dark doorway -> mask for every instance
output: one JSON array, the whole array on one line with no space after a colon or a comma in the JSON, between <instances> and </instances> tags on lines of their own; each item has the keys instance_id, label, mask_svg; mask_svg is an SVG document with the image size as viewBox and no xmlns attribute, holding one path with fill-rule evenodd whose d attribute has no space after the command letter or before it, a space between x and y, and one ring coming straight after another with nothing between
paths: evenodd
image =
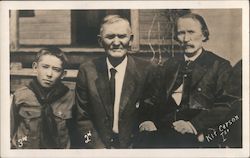
<instances>
[{"instance_id":1,"label":"dark doorway","mask_svg":"<svg viewBox=\"0 0 250 158\"><path fill-rule=\"evenodd\" d=\"M73 18L72 25L72 29L74 37L74 41L73 45L80 46L95 47L99 47L97 40L97 35L99 34L100 24L103 18L107 15L113 14L117 14L123 17L126 17L130 22L130 10L125 9L123 10L72 10L72 20Z\"/></svg>"}]
</instances>

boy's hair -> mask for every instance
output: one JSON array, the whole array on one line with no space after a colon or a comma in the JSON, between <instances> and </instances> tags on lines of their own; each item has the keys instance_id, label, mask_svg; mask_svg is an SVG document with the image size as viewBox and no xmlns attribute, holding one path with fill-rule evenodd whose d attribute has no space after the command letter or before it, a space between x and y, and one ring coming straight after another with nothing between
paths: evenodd
<instances>
[{"instance_id":1,"label":"boy's hair","mask_svg":"<svg viewBox=\"0 0 250 158\"><path fill-rule=\"evenodd\" d=\"M127 21L129 20L125 18L120 16L121 15L108 15L104 17L101 23L100 32L100 36L102 33L104 25L108 24L112 24L118 22L123 21L127 23L128 23L130 31L129 29L130 33L131 31L131 26L129 21Z\"/></svg>"},{"instance_id":2,"label":"boy's hair","mask_svg":"<svg viewBox=\"0 0 250 158\"><path fill-rule=\"evenodd\" d=\"M35 61L33 61L38 63L41 57L45 55L50 55L54 56L58 58L62 61L62 68L65 69L68 63L68 60L65 54L62 50L57 47L53 46L47 46L49 47L45 47L40 50L37 54L35 58Z\"/></svg>"}]
</instances>

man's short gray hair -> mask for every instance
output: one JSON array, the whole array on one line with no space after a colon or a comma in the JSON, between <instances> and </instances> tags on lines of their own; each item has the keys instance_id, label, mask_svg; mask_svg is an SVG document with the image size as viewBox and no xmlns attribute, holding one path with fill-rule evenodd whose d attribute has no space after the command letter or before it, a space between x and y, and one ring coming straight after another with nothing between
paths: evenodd
<instances>
[{"instance_id":1,"label":"man's short gray hair","mask_svg":"<svg viewBox=\"0 0 250 158\"><path fill-rule=\"evenodd\" d=\"M100 31L100 35L101 35L103 31L104 25L108 24L112 24L118 22L123 21L127 23L129 27L129 31L131 32L131 26L129 21L127 20L129 19L124 18L119 15L108 15L104 17L101 24Z\"/></svg>"}]
</instances>

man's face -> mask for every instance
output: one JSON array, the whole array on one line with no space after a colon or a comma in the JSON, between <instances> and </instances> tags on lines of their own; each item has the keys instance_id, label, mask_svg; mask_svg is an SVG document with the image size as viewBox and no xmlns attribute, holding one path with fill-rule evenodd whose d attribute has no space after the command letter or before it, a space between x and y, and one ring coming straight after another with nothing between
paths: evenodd
<instances>
[{"instance_id":1,"label":"man's face","mask_svg":"<svg viewBox=\"0 0 250 158\"><path fill-rule=\"evenodd\" d=\"M125 56L131 44L133 36L132 36L130 31L130 27L128 23L124 21L120 21L110 24L105 24L103 27L103 31L101 32L100 43L104 48L107 54L112 57L115 58L121 58Z\"/></svg>"},{"instance_id":2,"label":"man's face","mask_svg":"<svg viewBox=\"0 0 250 158\"><path fill-rule=\"evenodd\" d=\"M62 67L62 61L58 58L52 55L44 55L42 56L41 56L39 61L33 63L33 68L37 73L37 79L41 86L45 88L49 88L51 87L64 75L64 71Z\"/></svg>"},{"instance_id":3,"label":"man's face","mask_svg":"<svg viewBox=\"0 0 250 158\"><path fill-rule=\"evenodd\" d=\"M202 47L203 41L205 38L203 34L201 29L201 25L198 21L191 18L179 18L177 22L177 38L184 50L187 55L195 55Z\"/></svg>"}]
</instances>

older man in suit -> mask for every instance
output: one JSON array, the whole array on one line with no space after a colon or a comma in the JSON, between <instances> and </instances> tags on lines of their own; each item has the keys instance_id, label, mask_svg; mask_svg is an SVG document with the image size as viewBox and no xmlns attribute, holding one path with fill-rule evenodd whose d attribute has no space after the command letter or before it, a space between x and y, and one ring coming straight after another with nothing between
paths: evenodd
<instances>
[{"instance_id":1,"label":"older man in suit","mask_svg":"<svg viewBox=\"0 0 250 158\"><path fill-rule=\"evenodd\" d=\"M79 69L79 73L77 77L76 87L77 127L80 134L82 143L88 148L127 148L131 147L134 137L138 130L138 115L139 101L152 75L150 74L153 67L150 62L127 55L133 39L130 25L128 20L117 15L110 15L105 17L100 29L100 35L98 36L100 45L105 49L106 56L82 64Z\"/></svg>"},{"instance_id":2,"label":"older man in suit","mask_svg":"<svg viewBox=\"0 0 250 158\"><path fill-rule=\"evenodd\" d=\"M153 132L156 136L154 140L155 141L158 135L160 137L154 146L151 143L151 147L197 147L201 146L200 142L206 142L207 146L216 146L216 143L209 139L203 134L213 134L213 128L217 129L219 124L224 122L227 115L231 109L231 103L234 98L224 95L224 86L227 80L231 67L230 62L211 52L204 49L202 44L209 39L209 32L205 21L199 14L190 13L178 18L175 28L175 37L183 50L183 53L176 54L174 58L169 58L160 69L161 77L160 81L158 83L151 98L145 100L144 104L148 106L152 106L156 114L152 119L142 123L140 127L140 131L151 131L157 128L157 132ZM218 133L213 136L216 137L221 138L220 133ZM147 106L140 106L143 108Z\"/></svg>"}]
</instances>

